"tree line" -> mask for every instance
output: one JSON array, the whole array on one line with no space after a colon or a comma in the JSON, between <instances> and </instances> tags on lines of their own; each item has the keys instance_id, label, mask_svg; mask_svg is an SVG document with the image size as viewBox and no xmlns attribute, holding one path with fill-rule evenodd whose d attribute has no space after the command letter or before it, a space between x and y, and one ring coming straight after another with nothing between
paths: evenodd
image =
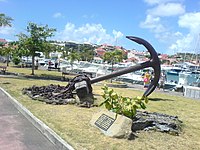
<instances>
[{"instance_id":1,"label":"tree line","mask_svg":"<svg viewBox=\"0 0 200 150\"><path fill-rule=\"evenodd\" d=\"M6 56L7 58L7 67L9 64L9 59L12 58L12 61L16 64L20 63L22 56L30 56L32 59L32 73L30 74L34 75L35 61L36 56L38 56L38 52L42 52L45 56L45 58L50 58L50 53L53 52L61 52L62 54L62 58L66 58L70 61L71 65L75 60L90 61L92 61L95 55L94 51L95 47L89 44L77 44L73 43L65 42L65 46L61 46L58 44L54 44L59 42L50 40L48 39L53 36L56 31L56 29L55 28L51 28L47 25L39 25L35 23L31 22L29 22L26 28L26 33L20 33L16 35L18 37L18 41L9 42L5 44L1 42L0 45L0 55L2 56ZM107 61L113 65L114 63L121 62L123 58L123 53L119 50L115 50L111 52L106 52L103 58L104 61ZM12 23L13 19L10 17L4 14L0 14L0 25L1 27L8 26L12 27Z\"/></svg>"}]
</instances>

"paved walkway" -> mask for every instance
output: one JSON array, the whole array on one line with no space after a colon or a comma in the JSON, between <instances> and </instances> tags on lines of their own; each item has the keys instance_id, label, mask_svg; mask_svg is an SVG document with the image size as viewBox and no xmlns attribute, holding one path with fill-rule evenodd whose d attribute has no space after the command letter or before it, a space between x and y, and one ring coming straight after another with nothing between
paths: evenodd
<instances>
[{"instance_id":1,"label":"paved walkway","mask_svg":"<svg viewBox=\"0 0 200 150\"><path fill-rule=\"evenodd\" d=\"M0 150L58 150L55 145L54 145L38 130L20 113L10 101L8 97L0 90Z\"/></svg>"},{"instance_id":2,"label":"paved walkway","mask_svg":"<svg viewBox=\"0 0 200 150\"><path fill-rule=\"evenodd\" d=\"M171 95L178 96L183 96L183 93L181 92L179 92L167 90L160 89L160 90L156 88L154 92L153 90L153 93L157 92ZM145 92L147 90L145 89L144 89L143 85L135 84L129 84L129 88L131 89L140 90Z\"/></svg>"}]
</instances>

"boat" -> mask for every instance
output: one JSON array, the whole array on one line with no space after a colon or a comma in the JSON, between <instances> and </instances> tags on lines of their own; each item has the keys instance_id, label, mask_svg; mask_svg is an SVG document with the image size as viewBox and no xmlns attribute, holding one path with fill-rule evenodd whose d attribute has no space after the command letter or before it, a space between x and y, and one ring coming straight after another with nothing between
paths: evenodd
<instances>
[{"instance_id":1,"label":"boat","mask_svg":"<svg viewBox=\"0 0 200 150\"><path fill-rule=\"evenodd\" d=\"M176 87L183 87L181 86L175 81L166 81L164 84L164 89L167 90L174 90L178 88Z\"/></svg>"},{"instance_id":2,"label":"boat","mask_svg":"<svg viewBox=\"0 0 200 150\"><path fill-rule=\"evenodd\" d=\"M141 84L142 86L143 82L142 73L141 71L137 71L129 73L128 73L117 77L116 80L119 81L126 82L134 84Z\"/></svg>"},{"instance_id":3,"label":"boat","mask_svg":"<svg viewBox=\"0 0 200 150\"><path fill-rule=\"evenodd\" d=\"M66 74L67 73L75 73L75 71L73 70L75 70L79 67L79 63L75 62L74 61L72 66L69 61L65 60L62 60L59 67L60 67L62 73Z\"/></svg>"},{"instance_id":4,"label":"boat","mask_svg":"<svg viewBox=\"0 0 200 150\"><path fill-rule=\"evenodd\" d=\"M185 72L183 71L179 73L178 78L178 82L176 81L170 81L165 83L166 89L168 89L180 92L184 92L184 89L189 86L198 87L200 87L200 74L195 75L189 72Z\"/></svg>"},{"instance_id":5,"label":"boat","mask_svg":"<svg viewBox=\"0 0 200 150\"><path fill-rule=\"evenodd\" d=\"M166 69L167 74L173 75L177 75L178 77L179 74L183 69L179 67L173 67L169 69L169 67L167 71Z\"/></svg>"}]
</instances>

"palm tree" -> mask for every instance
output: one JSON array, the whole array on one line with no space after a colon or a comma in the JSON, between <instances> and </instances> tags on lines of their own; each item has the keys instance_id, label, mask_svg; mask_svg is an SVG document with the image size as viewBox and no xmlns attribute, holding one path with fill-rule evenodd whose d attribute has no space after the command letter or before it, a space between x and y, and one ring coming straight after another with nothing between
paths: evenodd
<instances>
[{"instance_id":1,"label":"palm tree","mask_svg":"<svg viewBox=\"0 0 200 150\"><path fill-rule=\"evenodd\" d=\"M104 61L106 61L111 64L112 68L112 73L114 69L114 67L113 69L114 64L122 61L123 59L123 54L121 50L115 49L114 51L106 52L105 53L103 57ZM112 84L112 79L110 80L111 82Z\"/></svg>"},{"instance_id":2,"label":"palm tree","mask_svg":"<svg viewBox=\"0 0 200 150\"><path fill-rule=\"evenodd\" d=\"M12 25L11 26L11 21L12 21L14 20L10 17L5 15L6 14L0 13L0 27L4 26L8 26L11 27Z\"/></svg>"},{"instance_id":3,"label":"palm tree","mask_svg":"<svg viewBox=\"0 0 200 150\"><path fill-rule=\"evenodd\" d=\"M104 56L103 57L104 61L108 61L108 64L109 62L112 66L112 72L113 70L113 66L114 64L122 61L123 59L123 54L121 50L116 49L116 50L109 52L105 52Z\"/></svg>"}]
</instances>

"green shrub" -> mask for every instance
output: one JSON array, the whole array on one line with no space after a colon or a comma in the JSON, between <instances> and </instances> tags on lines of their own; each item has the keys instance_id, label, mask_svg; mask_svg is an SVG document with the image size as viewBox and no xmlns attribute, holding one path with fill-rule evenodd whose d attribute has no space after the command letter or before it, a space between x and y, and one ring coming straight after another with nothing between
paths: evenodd
<instances>
[{"instance_id":1,"label":"green shrub","mask_svg":"<svg viewBox=\"0 0 200 150\"><path fill-rule=\"evenodd\" d=\"M109 110L118 114L120 114L130 118L133 119L136 114L136 110L139 109L145 109L146 107L145 103L146 105L148 102L148 98L143 96L144 97L139 97L139 96L135 98L124 97L117 94L113 89L110 89L106 86L105 86L102 88L104 92L102 96L104 98L104 102L101 103L100 106L105 105L105 107Z\"/></svg>"}]
</instances>

